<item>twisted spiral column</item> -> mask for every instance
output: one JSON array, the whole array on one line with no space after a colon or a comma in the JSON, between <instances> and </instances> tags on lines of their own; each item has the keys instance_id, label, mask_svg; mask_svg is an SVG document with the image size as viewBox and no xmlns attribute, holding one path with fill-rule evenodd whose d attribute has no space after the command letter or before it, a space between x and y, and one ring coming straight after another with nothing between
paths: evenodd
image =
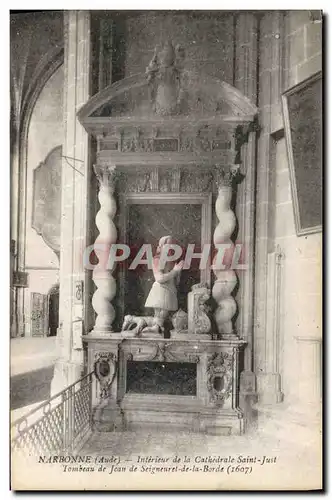
<instances>
[{"instance_id":1,"label":"twisted spiral column","mask_svg":"<svg viewBox=\"0 0 332 500\"><path fill-rule=\"evenodd\" d=\"M218 223L215 229L213 239L216 250L220 244L229 245L229 250L226 251L226 256L228 253L233 256L234 248L234 244L230 238L236 226L236 217L233 211L230 207L233 189L232 190L233 181L238 172L238 168L231 168L229 172L219 171L217 180L218 188L218 194L215 207ZM216 278L212 290L212 295L217 304L217 308L214 313L216 324L218 329L218 333L226 335L235 334L232 321L237 309L237 305L235 299L231 295L237 283L237 277L235 271L231 269L215 269L217 254L214 259L213 271Z\"/></svg>"},{"instance_id":2,"label":"twisted spiral column","mask_svg":"<svg viewBox=\"0 0 332 500\"><path fill-rule=\"evenodd\" d=\"M114 195L115 185L115 166L109 167L103 167L95 166L95 170L99 183L99 190L98 199L100 204L100 208L96 216L96 223L99 233L94 245L94 251L98 259L98 264L94 267L93 274L93 280L97 288L92 299L92 305L97 315L95 323L94 331L101 332L112 332L112 324L115 318L115 310L111 302L114 298L116 293L116 281L112 275L115 266L111 269L107 269L107 265L110 248L117 240L117 230L113 221L117 209L116 202Z\"/></svg>"}]
</instances>

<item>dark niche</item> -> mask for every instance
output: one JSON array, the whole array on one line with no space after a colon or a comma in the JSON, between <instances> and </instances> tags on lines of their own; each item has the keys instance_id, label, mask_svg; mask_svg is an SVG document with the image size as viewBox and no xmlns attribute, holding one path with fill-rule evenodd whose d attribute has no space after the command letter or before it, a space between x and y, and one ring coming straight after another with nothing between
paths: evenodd
<instances>
[{"instance_id":1,"label":"dark niche","mask_svg":"<svg viewBox=\"0 0 332 500\"><path fill-rule=\"evenodd\" d=\"M154 254L160 237L170 234L183 250L183 258L188 244L194 244L197 252L201 250L201 225L202 221L201 214L201 205L186 204L168 205L152 204L148 205L131 205L129 213L128 236L128 241L132 254L126 263L125 296L125 307L128 314L143 315L149 312L145 307L145 302L154 282L153 272L145 265L140 265L134 270L129 270L130 264L143 244L151 244ZM187 296L194 284L200 282L199 259L193 259L190 269L182 271L178 291L178 307L187 311Z\"/></svg>"},{"instance_id":2,"label":"dark niche","mask_svg":"<svg viewBox=\"0 0 332 500\"><path fill-rule=\"evenodd\" d=\"M127 361L127 393L150 394L161 394L191 396L196 396L196 363L190 363L162 362L142 361Z\"/></svg>"}]
</instances>

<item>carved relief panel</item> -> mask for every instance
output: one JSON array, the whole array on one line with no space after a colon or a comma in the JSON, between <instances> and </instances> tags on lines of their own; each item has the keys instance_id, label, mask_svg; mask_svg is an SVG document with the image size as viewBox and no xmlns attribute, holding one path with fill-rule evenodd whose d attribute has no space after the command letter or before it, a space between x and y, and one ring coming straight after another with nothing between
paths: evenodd
<instances>
[{"instance_id":1,"label":"carved relief panel","mask_svg":"<svg viewBox=\"0 0 332 500\"><path fill-rule=\"evenodd\" d=\"M129 159L133 153L153 153L157 158L157 154L170 153L181 154L182 158L194 158L199 165L200 156L210 154L211 158L228 158L236 148L236 125L229 127L225 129L214 125L193 125L195 122L189 124L190 128L186 130L183 125L175 123L171 125L160 123L158 127L151 125L134 126L129 124L123 127L119 126L110 130L107 134L104 133L98 136L98 150L101 156L105 156L106 152L114 156L120 158L119 154L126 155ZM235 158L235 152L232 157Z\"/></svg>"}]
</instances>

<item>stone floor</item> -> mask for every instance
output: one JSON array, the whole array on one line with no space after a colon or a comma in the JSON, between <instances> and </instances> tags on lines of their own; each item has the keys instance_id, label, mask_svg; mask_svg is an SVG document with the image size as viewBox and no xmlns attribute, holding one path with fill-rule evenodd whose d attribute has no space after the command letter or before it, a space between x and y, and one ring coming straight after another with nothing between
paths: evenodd
<instances>
[{"instance_id":1,"label":"stone floor","mask_svg":"<svg viewBox=\"0 0 332 500\"><path fill-rule=\"evenodd\" d=\"M253 440L247 437L241 436L235 438L210 436L204 434L176 431L172 432L142 431L137 432L131 431L106 433L108 432L94 433L85 445L83 451L85 453L94 454L117 455L124 459L127 459L134 455L154 455L165 456L169 454L180 455L192 454L204 450L204 454L212 454L224 452L234 447L235 444L248 452L252 451Z\"/></svg>"},{"instance_id":2,"label":"stone floor","mask_svg":"<svg viewBox=\"0 0 332 500\"><path fill-rule=\"evenodd\" d=\"M119 457L120 464L139 464L139 457L170 457L170 462L175 455L182 458L187 455L193 464L202 457L235 457L236 461L246 458L252 459L256 457L262 461L265 456L277 461L274 463L254 466L250 477L239 473L237 484L234 476L223 475L225 489L234 487L238 484L239 489L247 488L290 489L319 489L321 482L321 461L320 434L299 430L298 441L295 436L295 426L291 430L291 439L287 439L287 433L279 431L272 425L259 431L253 430L242 436L217 436L179 431L175 432L142 430L138 432L126 432L94 433L86 443L81 453L95 456L114 456ZM207 489L220 489L220 474L212 473L197 475L191 479L196 486L205 484L208 477ZM191 483L186 483L189 488Z\"/></svg>"},{"instance_id":3,"label":"stone floor","mask_svg":"<svg viewBox=\"0 0 332 500\"><path fill-rule=\"evenodd\" d=\"M49 399L51 395L51 383L54 371L54 366L51 366L32 371L27 372L11 377L10 384L10 406L12 411Z\"/></svg>"},{"instance_id":4,"label":"stone floor","mask_svg":"<svg viewBox=\"0 0 332 500\"><path fill-rule=\"evenodd\" d=\"M11 339L10 346L10 398L11 418L14 420L25 414L36 405L46 400L50 397L50 390L53 374L55 361L57 357L57 352L56 337L22 337Z\"/></svg>"},{"instance_id":5,"label":"stone floor","mask_svg":"<svg viewBox=\"0 0 332 500\"><path fill-rule=\"evenodd\" d=\"M213 462L202 462L210 467L217 466L213 461L217 456L223 459L235 458L236 463L252 466L252 472L249 476L240 471L229 475L226 467L223 473L213 471L172 475L151 472L122 474L116 472L102 476L101 480L99 475L76 474L75 481L80 489L167 489L210 489L214 490L243 489L299 489L304 490L321 488L321 446L320 417L316 415L316 410L307 416L279 404L277 409L259 409L260 418L257 424L257 429L253 429L242 436L217 436L178 431L168 432L167 428L158 431L145 428L135 432L92 433L79 455L91 455L95 457L115 457L119 464L125 467L136 465L140 467L139 457L153 459L148 465L161 465L153 461L156 457L167 458L170 464L177 455L180 459L182 464L186 455L190 462L200 467L200 461L211 458ZM24 338L11 340L12 408L17 408L13 413L19 412L23 414L35 404L49 397L49 387L56 355L56 338ZM63 489L72 488L73 476L61 474ZM269 458L272 462L268 463L264 457ZM22 415L11 415L17 418Z\"/></svg>"},{"instance_id":6,"label":"stone floor","mask_svg":"<svg viewBox=\"0 0 332 500\"><path fill-rule=\"evenodd\" d=\"M52 366L53 366L58 356L57 350L56 337L20 337L18 338L12 338L10 342L10 369L11 377L21 374Z\"/></svg>"}]
</instances>

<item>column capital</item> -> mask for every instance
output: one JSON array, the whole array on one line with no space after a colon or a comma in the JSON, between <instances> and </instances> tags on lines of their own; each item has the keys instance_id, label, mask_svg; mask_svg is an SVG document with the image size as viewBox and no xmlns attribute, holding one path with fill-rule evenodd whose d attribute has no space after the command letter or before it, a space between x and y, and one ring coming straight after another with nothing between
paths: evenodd
<instances>
[{"instance_id":1,"label":"column capital","mask_svg":"<svg viewBox=\"0 0 332 500\"><path fill-rule=\"evenodd\" d=\"M105 165L95 164L93 167L96 176L99 182L100 186L110 186L114 187L115 181L116 183L116 178L118 177L120 172L116 169L116 165Z\"/></svg>"},{"instance_id":2,"label":"column capital","mask_svg":"<svg viewBox=\"0 0 332 500\"><path fill-rule=\"evenodd\" d=\"M235 164L227 166L219 165L215 165L215 181L218 188L225 187L232 187L235 183L240 182L244 176L240 172L240 164Z\"/></svg>"}]
</instances>

